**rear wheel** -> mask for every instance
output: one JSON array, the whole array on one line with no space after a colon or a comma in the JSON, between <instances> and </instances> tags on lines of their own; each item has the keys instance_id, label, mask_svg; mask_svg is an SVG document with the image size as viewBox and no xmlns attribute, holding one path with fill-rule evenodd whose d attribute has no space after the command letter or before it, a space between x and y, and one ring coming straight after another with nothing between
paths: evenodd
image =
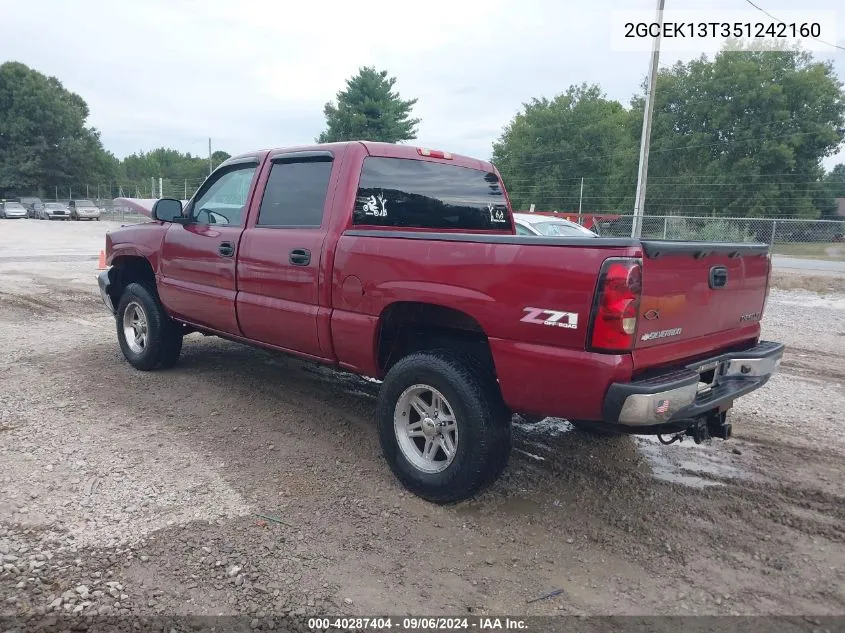
<instances>
[{"instance_id":1,"label":"rear wheel","mask_svg":"<svg viewBox=\"0 0 845 633\"><path fill-rule=\"evenodd\" d=\"M139 283L131 283L125 289L119 303L116 316L118 340L122 351L128 362L137 369L146 371L158 368L170 368L177 362L182 348L182 328L169 318L159 300L156 292Z\"/></svg>"},{"instance_id":2,"label":"rear wheel","mask_svg":"<svg viewBox=\"0 0 845 633\"><path fill-rule=\"evenodd\" d=\"M377 410L379 437L386 460L397 477L407 489L421 497L437 503L455 502L468 498L497 479L507 464L511 448L510 416L503 404L495 381L471 358L445 349L411 354L397 362L388 373L382 386Z\"/></svg>"}]
</instances>

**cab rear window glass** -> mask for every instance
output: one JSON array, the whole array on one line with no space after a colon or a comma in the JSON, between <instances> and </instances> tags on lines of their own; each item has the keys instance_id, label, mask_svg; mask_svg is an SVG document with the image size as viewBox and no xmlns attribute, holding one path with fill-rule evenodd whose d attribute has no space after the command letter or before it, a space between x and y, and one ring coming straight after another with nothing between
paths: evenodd
<instances>
[{"instance_id":1,"label":"cab rear window glass","mask_svg":"<svg viewBox=\"0 0 845 633\"><path fill-rule=\"evenodd\" d=\"M495 173L447 164L416 160L378 157L365 158L357 194L353 218L354 225L361 225L414 228L465 230L499 230L511 232L512 227L503 190Z\"/></svg>"}]
</instances>

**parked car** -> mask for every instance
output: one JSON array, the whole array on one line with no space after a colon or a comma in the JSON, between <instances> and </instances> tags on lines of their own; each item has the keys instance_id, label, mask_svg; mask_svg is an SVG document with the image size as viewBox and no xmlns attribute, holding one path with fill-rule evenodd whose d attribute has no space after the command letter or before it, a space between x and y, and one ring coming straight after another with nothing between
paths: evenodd
<instances>
[{"instance_id":1,"label":"parked car","mask_svg":"<svg viewBox=\"0 0 845 633\"><path fill-rule=\"evenodd\" d=\"M531 213L514 213L513 216L517 235L530 235L552 237L599 237L594 232L566 219L545 215L539 215Z\"/></svg>"},{"instance_id":2,"label":"parked car","mask_svg":"<svg viewBox=\"0 0 845 633\"><path fill-rule=\"evenodd\" d=\"M16 199L16 201L21 203L27 210L27 217L35 219L38 218L40 210L42 209L44 205L40 198L36 197L21 197Z\"/></svg>"},{"instance_id":3,"label":"parked car","mask_svg":"<svg viewBox=\"0 0 845 633\"><path fill-rule=\"evenodd\" d=\"M44 204L43 208L42 208L38 217L43 220L50 220L54 219L69 220L71 216L69 208L65 204L61 203L48 202Z\"/></svg>"},{"instance_id":4,"label":"parked car","mask_svg":"<svg viewBox=\"0 0 845 633\"><path fill-rule=\"evenodd\" d=\"M27 210L20 202L12 201L2 201L0 204L0 218L5 219L18 219L27 217Z\"/></svg>"},{"instance_id":5,"label":"parked car","mask_svg":"<svg viewBox=\"0 0 845 633\"><path fill-rule=\"evenodd\" d=\"M92 202L88 200L71 200L68 205L70 212L70 216L72 220L80 220L84 219L89 220L95 220L99 221L100 217L100 209Z\"/></svg>"},{"instance_id":6,"label":"parked car","mask_svg":"<svg viewBox=\"0 0 845 633\"><path fill-rule=\"evenodd\" d=\"M469 497L501 475L511 451L511 414L563 417L587 428L625 433L729 438L732 430L726 416L735 399L764 385L779 365L784 345L760 340L760 322L768 291L770 260L766 244L687 243L583 236L566 239L516 235L510 207L498 172L490 163L437 151L385 143L350 142L248 153L223 162L185 206L178 199L159 199L152 208L152 221L108 232L104 241L108 268L97 277L103 302L116 317L117 340L126 360L139 371L170 367L178 362L184 334L195 331L298 356L383 381L376 410L378 434L387 463L406 488L433 502L452 502Z\"/></svg>"}]
</instances>

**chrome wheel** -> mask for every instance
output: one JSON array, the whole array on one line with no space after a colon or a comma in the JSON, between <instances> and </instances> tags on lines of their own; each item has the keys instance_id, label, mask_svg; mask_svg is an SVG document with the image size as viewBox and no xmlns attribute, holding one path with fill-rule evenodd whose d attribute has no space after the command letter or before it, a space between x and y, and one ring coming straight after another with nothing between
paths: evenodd
<instances>
[{"instance_id":1,"label":"chrome wheel","mask_svg":"<svg viewBox=\"0 0 845 633\"><path fill-rule=\"evenodd\" d=\"M132 300L126 307L123 318L123 331L126 342L132 352L138 354L142 353L146 347L148 336L148 324L147 317L142 306L138 303Z\"/></svg>"},{"instance_id":2,"label":"chrome wheel","mask_svg":"<svg viewBox=\"0 0 845 633\"><path fill-rule=\"evenodd\" d=\"M414 467L423 472L430 473L441 472L450 466L455 457L458 441L457 423L453 409L444 396L435 388L422 384L409 386L399 397L394 412L394 428L397 441L402 454Z\"/></svg>"}]
</instances>

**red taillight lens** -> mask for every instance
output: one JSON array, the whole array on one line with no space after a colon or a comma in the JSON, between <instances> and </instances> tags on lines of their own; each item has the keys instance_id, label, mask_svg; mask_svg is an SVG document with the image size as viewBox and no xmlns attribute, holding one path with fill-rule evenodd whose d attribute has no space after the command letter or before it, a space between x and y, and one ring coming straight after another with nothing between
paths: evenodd
<instances>
[{"instance_id":1,"label":"red taillight lens","mask_svg":"<svg viewBox=\"0 0 845 633\"><path fill-rule=\"evenodd\" d=\"M642 267L639 259L612 258L605 261L600 274L596 302L591 321L591 330L590 345L593 350L611 352L629 351L633 346L636 330L642 287Z\"/></svg>"}]
</instances>

